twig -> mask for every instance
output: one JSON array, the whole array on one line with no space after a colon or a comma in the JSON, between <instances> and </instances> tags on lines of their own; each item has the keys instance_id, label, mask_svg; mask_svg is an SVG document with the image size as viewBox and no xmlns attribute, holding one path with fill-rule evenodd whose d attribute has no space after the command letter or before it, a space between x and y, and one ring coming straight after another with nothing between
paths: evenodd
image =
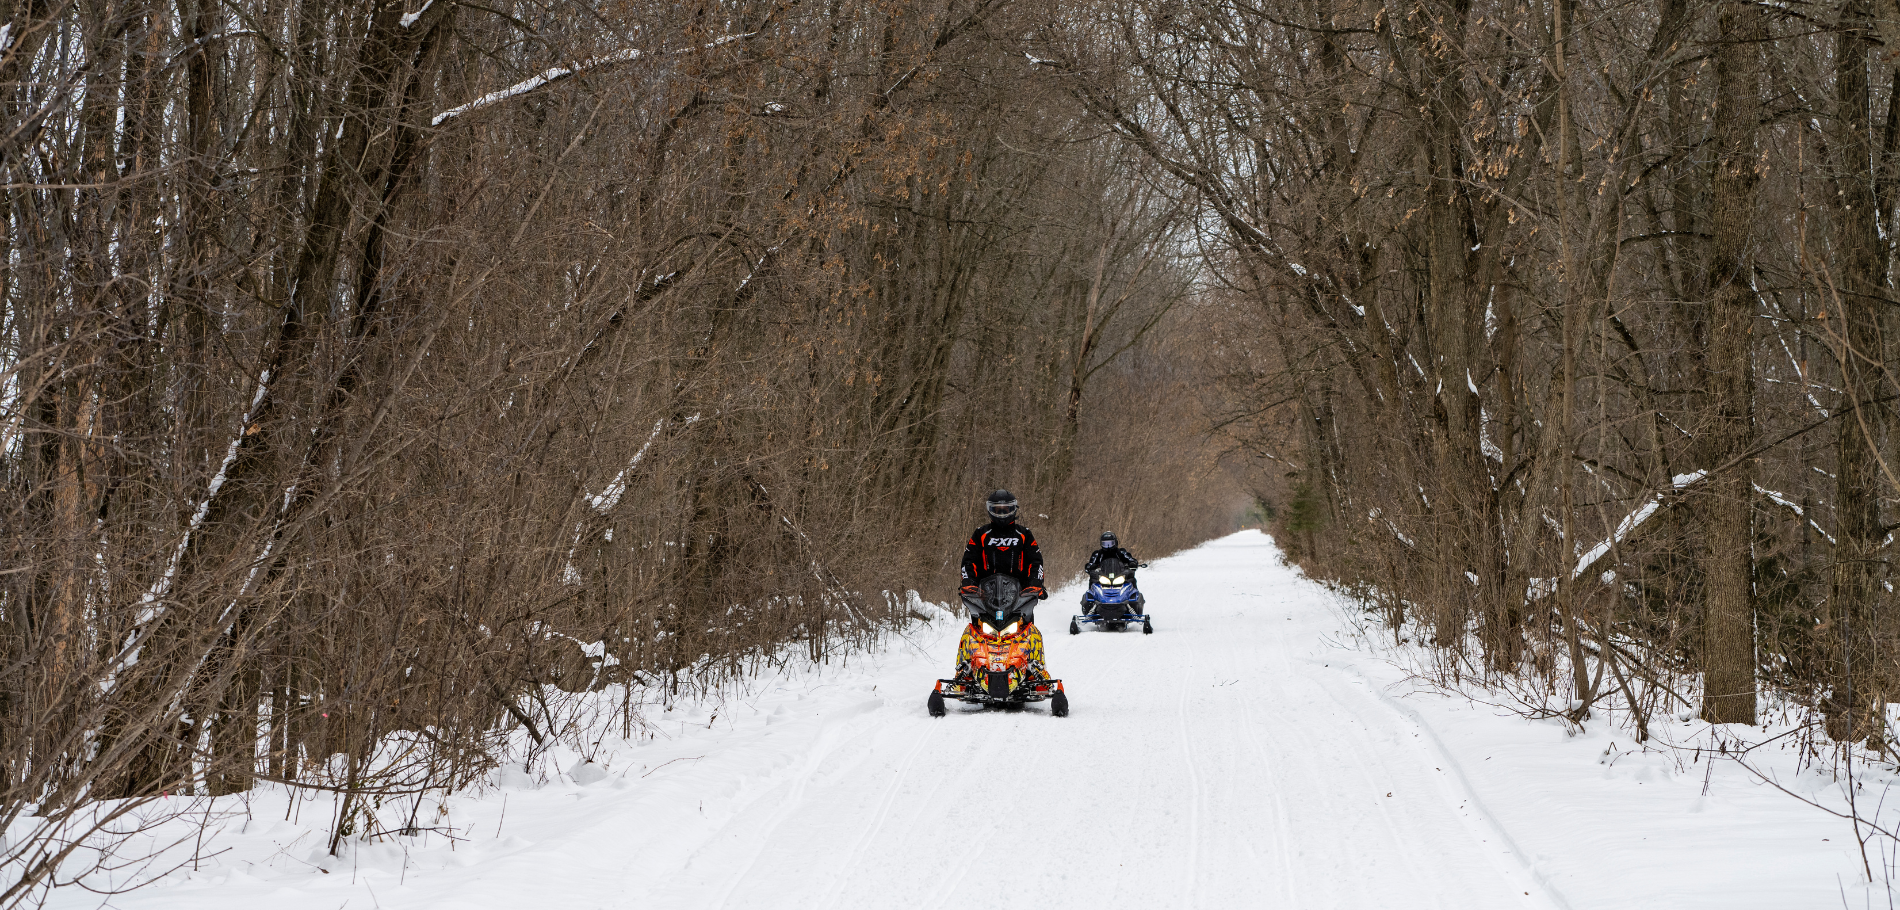
<instances>
[{"instance_id":1,"label":"twig","mask_svg":"<svg viewBox=\"0 0 1900 910\"><path fill-rule=\"evenodd\" d=\"M673 759L656 766L652 769L641 775L641 779L656 772L662 768L675 762L682 761L690 761L703 759L706 756L698 756L694 757L686 757Z\"/></svg>"}]
</instances>

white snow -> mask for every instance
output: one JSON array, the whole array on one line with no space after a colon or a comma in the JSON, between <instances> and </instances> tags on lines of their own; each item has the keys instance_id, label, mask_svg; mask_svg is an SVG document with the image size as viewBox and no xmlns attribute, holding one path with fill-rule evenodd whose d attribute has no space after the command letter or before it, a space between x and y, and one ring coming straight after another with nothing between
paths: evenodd
<instances>
[{"instance_id":1,"label":"white snow","mask_svg":"<svg viewBox=\"0 0 1900 910\"><path fill-rule=\"evenodd\" d=\"M1652 496L1647 499L1634 511L1624 517L1613 534L1584 553L1569 576L1574 580L1581 577L1596 560L1602 556L1650 517L1660 505L1660 496Z\"/></svg>"},{"instance_id":2,"label":"white snow","mask_svg":"<svg viewBox=\"0 0 1900 910\"><path fill-rule=\"evenodd\" d=\"M219 468L207 485L206 493L195 509L161 576L142 597L136 625L143 627L156 617L160 599L167 595L192 538L208 515L212 502L227 480L229 472L237 460L244 438L253 431L262 406L268 396L272 374L267 367L260 373L252 401L240 422L237 433L232 438ZM136 662L137 655L134 651L127 654L123 664L128 667Z\"/></svg>"},{"instance_id":3,"label":"white snow","mask_svg":"<svg viewBox=\"0 0 1900 910\"><path fill-rule=\"evenodd\" d=\"M341 858L325 853L330 800L311 792L294 806L274 787L216 801L221 819L196 872L188 862L155 886L109 899L118 910L331 910L347 908L874 908L1018 906L1048 910L1134 908L1519 908L1737 910L1885 903L1885 890L1861 885L1851 826L1761 783L1731 760L1692 751L1718 734L1751 733L1659 716L1654 724L1682 750L1643 750L1615 725L1593 721L1587 732L1418 689L1405 652L1383 653L1350 631L1360 612L1282 565L1268 536L1246 531L1157 563L1142 575L1157 633L1064 633L1079 588L1060 589L1041 609L1049 662L1072 696L1072 716L1053 719L1042 705L1009 714L953 706L949 718L928 718L923 697L950 664L961 619L950 617L892 638L883 653L788 670L717 697L650 712L651 735L546 751L524 771L518 761L495 773L486 792L390 799L381 807L381 827L400 829L413 812L421 833L352 842ZM1764 748L1753 757L1792 790L1836 806L1839 785ZM53 896L54 910L95 910L102 897L71 887Z\"/></svg>"},{"instance_id":4,"label":"white snow","mask_svg":"<svg viewBox=\"0 0 1900 910\"><path fill-rule=\"evenodd\" d=\"M400 18L400 26L405 29L412 27L428 10L431 7L434 0L425 0L423 7L412 13L407 13Z\"/></svg>"},{"instance_id":5,"label":"white snow","mask_svg":"<svg viewBox=\"0 0 1900 910\"><path fill-rule=\"evenodd\" d=\"M1688 473L1676 475L1672 478L1672 486L1678 490L1682 489L1706 477L1708 473L1705 469Z\"/></svg>"},{"instance_id":6,"label":"white snow","mask_svg":"<svg viewBox=\"0 0 1900 910\"><path fill-rule=\"evenodd\" d=\"M531 91L549 83L598 66L630 62L645 56L646 51L636 48L629 48L566 65L557 65L506 88L481 96L472 101L438 113L431 121L433 127L456 117ZM724 36L689 50L706 50L751 37L752 33Z\"/></svg>"},{"instance_id":7,"label":"white snow","mask_svg":"<svg viewBox=\"0 0 1900 910\"><path fill-rule=\"evenodd\" d=\"M1572 580L1580 578L1595 561L1631 534L1656 512L1662 502L1663 494L1655 494L1646 498L1636 509L1625 516L1611 535L1583 554L1570 574ZM1672 491L1679 491L1701 480L1709 473L1704 469L1672 477Z\"/></svg>"},{"instance_id":8,"label":"white snow","mask_svg":"<svg viewBox=\"0 0 1900 910\"><path fill-rule=\"evenodd\" d=\"M486 94L466 103L439 113L431 120L432 126L438 126L450 119L536 89L548 83L574 74L594 65L616 62L627 62L642 56L638 49L630 49L625 51L569 66L555 66L507 88Z\"/></svg>"},{"instance_id":9,"label":"white snow","mask_svg":"<svg viewBox=\"0 0 1900 910\"><path fill-rule=\"evenodd\" d=\"M663 418L656 422L647 439L631 458L628 463L601 492L587 497L590 505L596 512L604 512L614 509L624 494L628 475L637 468L664 427L666 422ZM697 420L700 415L696 414L686 420L689 424Z\"/></svg>"},{"instance_id":10,"label":"white snow","mask_svg":"<svg viewBox=\"0 0 1900 910\"><path fill-rule=\"evenodd\" d=\"M1491 423L1487 407L1480 403L1480 450L1488 458L1502 465L1504 460L1504 453L1494 440L1491 431Z\"/></svg>"},{"instance_id":11,"label":"white snow","mask_svg":"<svg viewBox=\"0 0 1900 910\"><path fill-rule=\"evenodd\" d=\"M1751 484L1756 492L1763 495L1772 501L1793 511L1798 516L1805 515L1804 509L1784 494L1765 488L1758 484Z\"/></svg>"},{"instance_id":12,"label":"white snow","mask_svg":"<svg viewBox=\"0 0 1900 910\"><path fill-rule=\"evenodd\" d=\"M656 422L647 439L630 459L628 463L600 493L585 496L590 507L597 513L607 513L616 507L625 493L629 476L638 466L648 453L652 445L665 427L666 419L662 418ZM567 555L562 575L562 583L566 585L580 585L584 578L573 560L586 526L582 523L577 526L574 540ZM701 415L696 413L682 420L682 425L690 425L700 420ZM612 542L612 528L607 528L602 531L605 540Z\"/></svg>"},{"instance_id":13,"label":"white snow","mask_svg":"<svg viewBox=\"0 0 1900 910\"><path fill-rule=\"evenodd\" d=\"M1798 504L1782 493L1762 487L1758 484L1753 484L1754 490L1772 501L1794 512L1796 516L1804 519L1810 527L1823 536L1831 545L1836 543L1835 538L1825 529ZM1890 542L1893 535L1889 535L1888 542Z\"/></svg>"}]
</instances>

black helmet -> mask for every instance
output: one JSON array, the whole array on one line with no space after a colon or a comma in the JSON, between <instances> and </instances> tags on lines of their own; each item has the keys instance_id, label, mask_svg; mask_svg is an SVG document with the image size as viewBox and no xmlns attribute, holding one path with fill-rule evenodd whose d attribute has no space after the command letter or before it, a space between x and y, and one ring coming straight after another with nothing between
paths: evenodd
<instances>
[{"instance_id":1,"label":"black helmet","mask_svg":"<svg viewBox=\"0 0 1900 910\"><path fill-rule=\"evenodd\" d=\"M1013 521L1018 513L1018 504L1015 496L1005 489L998 489L989 495L987 502L987 511L989 516L996 521L1003 522Z\"/></svg>"},{"instance_id":2,"label":"black helmet","mask_svg":"<svg viewBox=\"0 0 1900 910\"><path fill-rule=\"evenodd\" d=\"M1111 531L1102 533L1100 540L1100 544L1103 549L1112 549L1118 547L1118 540L1115 534Z\"/></svg>"}]
</instances>

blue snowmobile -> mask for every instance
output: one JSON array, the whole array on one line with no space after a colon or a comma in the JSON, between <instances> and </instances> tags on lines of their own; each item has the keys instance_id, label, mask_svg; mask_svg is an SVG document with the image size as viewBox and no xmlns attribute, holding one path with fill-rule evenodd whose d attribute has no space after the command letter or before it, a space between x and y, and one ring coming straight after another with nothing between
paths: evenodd
<instances>
[{"instance_id":1,"label":"blue snowmobile","mask_svg":"<svg viewBox=\"0 0 1900 910\"><path fill-rule=\"evenodd\" d=\"M1073 617L1069 627L1070 635L1079 634L1083 623L1092 624L1109 631L1121 631L1131 624L1139 623L1144 634L1153 634L1151 618L1145 611L1145 599L1136 585L1134 570L1147 564L1131 564L1119 559L1109 559L1103 561L1089 577L1089 588L1082 601L1083 613Z\"/></svg>"}]
</instances>

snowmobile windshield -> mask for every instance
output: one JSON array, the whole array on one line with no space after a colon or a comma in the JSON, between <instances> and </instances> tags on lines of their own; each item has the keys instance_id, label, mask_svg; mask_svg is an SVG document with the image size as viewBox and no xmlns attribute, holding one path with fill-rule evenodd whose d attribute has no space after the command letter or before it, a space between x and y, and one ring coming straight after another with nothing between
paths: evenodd
<instances>
[{"instance_id":1,"label":"snowmobile windshield","mask_svg":"<svg viewBox=\"0 0 1900 910\"><path fill-rule=\"evenodd\" d=\"M987 623L993 628L1001 629L1027 614L1026 604L1033 604L1036 599L1034 595L1023 593L1021 581L1007 575L997 574L985 578L978 583L979 593L963 595L964 604L973 621L980 624Z\"/></svg>"},{"instance_id":2,"label":"snowmobile windshield","mask_svg":"<svg viewBox=\"0 0 1900 910\"><path fill-rule=\"evenodd\" d=\"M1107 583L1119 584L1124 582L1111 581L1116 578L1126 579L1132 572L1135 567L1126 561L1118 557L1109 557L1104 559L1095 571L1096 580L1100 581L1104 578L1111 579Z\"/></svg>"}]
</instances>

